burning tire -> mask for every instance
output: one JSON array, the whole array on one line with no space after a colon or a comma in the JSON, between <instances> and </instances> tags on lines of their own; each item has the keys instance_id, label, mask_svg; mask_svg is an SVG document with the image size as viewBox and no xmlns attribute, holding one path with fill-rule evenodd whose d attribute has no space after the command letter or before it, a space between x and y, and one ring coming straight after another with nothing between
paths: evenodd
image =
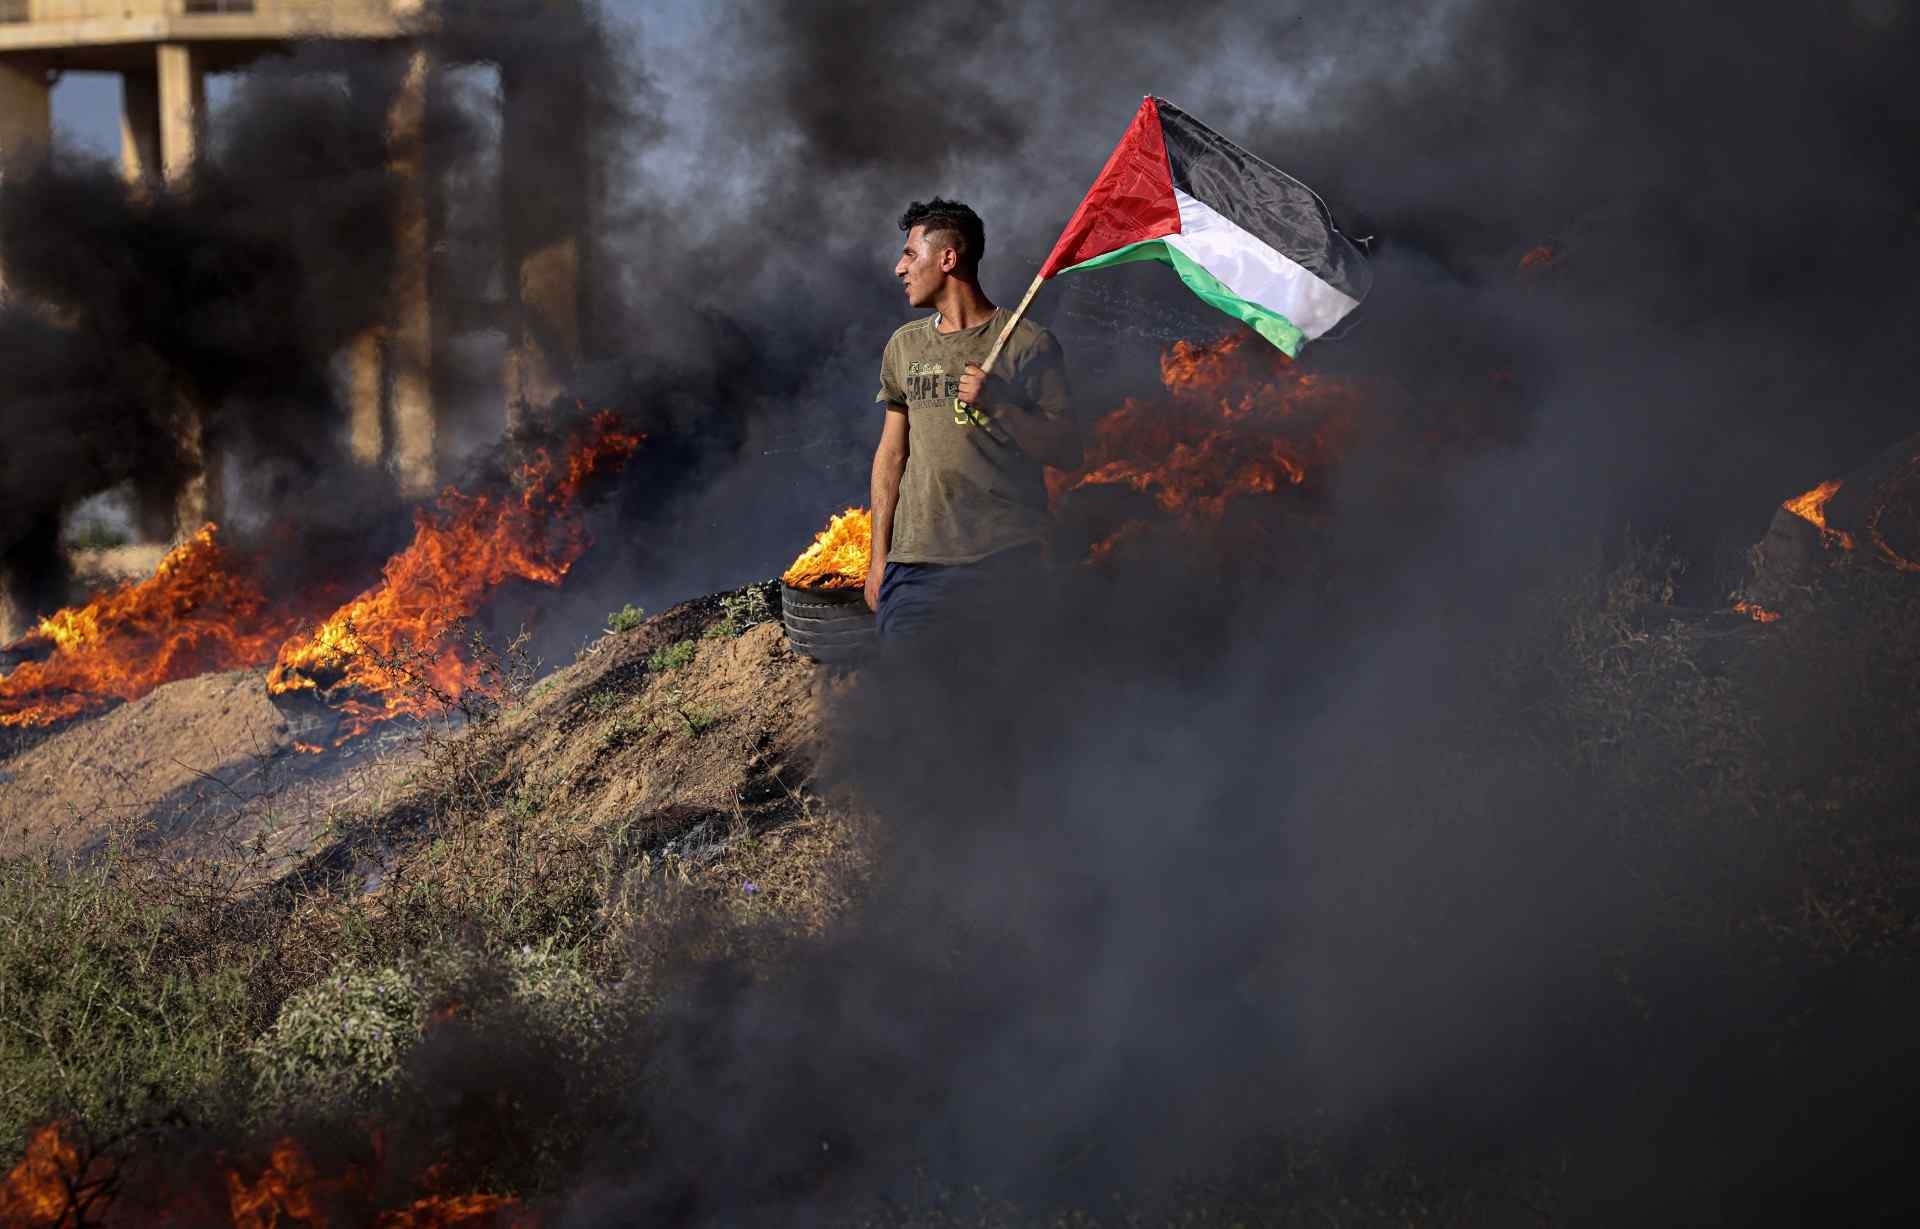
<instances>
[{"instance_id":1,"label":"burning tire","mask_svg":"<svg viewBox=\"0 0 1920 1229\"><path fill-rule=\"evenodd\" d=\"M792 648L803 656L824 664L850 664L868 655L876 641L875 619L865 604L863 588L847 587L815 589L799 588L782 583L782 619Z\"/></svg>"}]
</instances>

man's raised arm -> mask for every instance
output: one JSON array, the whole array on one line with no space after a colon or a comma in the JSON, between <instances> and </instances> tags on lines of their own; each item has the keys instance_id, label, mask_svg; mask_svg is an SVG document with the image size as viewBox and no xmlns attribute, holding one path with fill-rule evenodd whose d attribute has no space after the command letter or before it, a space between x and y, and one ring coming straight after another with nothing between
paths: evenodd
<instances>
[{"instance_id":1,"label":"man's raised arm","mask_svg":"<svg viewBox=\"0 0 1920 1229\"><path fill-rule=\"evenodd\" d=\"M872 466L870 496L872 508L872 544L869 567L864 588L865 601L869 608L877 611L883 577L891 541L893 522L901 482L909 452L908 415L904 407L889 404L886 409L884 426Z\"/></svg>"}]
</instances>

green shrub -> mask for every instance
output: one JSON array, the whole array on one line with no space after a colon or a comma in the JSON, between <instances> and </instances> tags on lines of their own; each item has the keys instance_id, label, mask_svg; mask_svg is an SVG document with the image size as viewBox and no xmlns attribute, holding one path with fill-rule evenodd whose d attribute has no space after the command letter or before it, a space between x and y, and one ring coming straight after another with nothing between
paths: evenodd
<instances>
[{"instance_id":1,"label":"green shrub","mask_svg":"<svg viewBox=\"0 0 1920 1229\"><path fill-rule=\"evenodd\" d=\"M657 648L650 654L648 661L649 669L656 673L665 673L685 667L694 659L697 646L692 639L678 641L671 645Z\"/></svg>"},{"instance_id":2,"label":"green shrub","mask_svg":"<svg viewBox=\"0 0 1920 1229\"><path fill-rule=\"evenodd\" d=\"M715 639L737 637L754 626L771 621L774 617L765 587L757 585L740 591L724 595L719 599L724 618L706 629L702 636Z\"/></svg>"},{"instance_id":3,"label":"green shrub","mask_svg":"<svg viewBox=\"0 0 1920 1229\"><path fill-rule=\"evenodd\" d=\"M426 1026L428 1006L415 978L397 968L363 970L348 962L323 982L288 998L272 1028L252 1048L259 1089L267 1112L277 1108L330 1109L360 1104L391 1083Z\"/></svg>"},{"instance_id":4,"label":"green shrub","mask_svg":"<svg viewBox=\"0 0 1920 1229\"><path fill-rule=\"evenodd\" d=\"M665 699L668 706L691 736L698 737L717 722L718 716L712 709L702 706L687 704L677 688L669 689Z\"/></svg>"},{"instance_id":5,"label":"green shrub","mask_svg":"<svg viewBox=\"0 0 1920 1229\"><path fill-rule=\"evenodd\" d=\"M69 1117L104 1135L118 1133L163 1112L213 1113L243 1075L242 1052L257 1018L250 987L267 954L223 941L183 896L170 895L165 884L132 876L109 854L89 867L68 867L45 857L0 860L0 1156L15 1154L30 1128L53 1117Z\"/></svg>"},{"instance_id":6,"label":"green shrub","mask_svg":"<svg viewBox=\"0 0 1920 1229\"><path fill-rule=\"evenodd\" d=\"M540 944L508 949L504 959L509 1003L517 1009L521 1019L542 1034L561 1042L567 1049L583 1054L604 1038L611 1019L608 1001L590 974L578 949L563 947L550 938Z\"/></svg>"},{"instance_id":7,"label":"green shrub","mask_svg":"<svg viewBox=\"0 0 1920 1229\"><path fill-rule=\"evenodd\" d=\"M620 633L629 631L641 625L645 618L644 610L628 602L619 610L608 613L606 621L608 632Z\"/></svg>"},{"instance_id":8,"label":"green shrub","mask_svg":"<svg viewBox=\"0 0 1920 1229\"><path fill-rule=\"evenodd\" d=\"M632 742L648 729L648 723L640 718L630 714L617 717L601 729L597 737L599 746L603 751L626 745Z\"/></svg>"},{"instance_id":9,"label":"green shrub","mask_svg":"<svg viewBox=\"0 0 1920 1229\"><path fill-rule=\"evenodd\" d=\"M259 1112L338 1112L363 1106L394 1087L412 1050L426 1033L433 1009L455 1005L464 1021L483 1027L504 1015L518 1034L545 1040L565 1053L582 1056L603 1040L611 1017L606 998L596 985L580 952L549 939L506 949L497 956L459 950L373 970L349 961L320 983L288 998L272 1028L251 1047Z\"/></svg>"}]
</instances>

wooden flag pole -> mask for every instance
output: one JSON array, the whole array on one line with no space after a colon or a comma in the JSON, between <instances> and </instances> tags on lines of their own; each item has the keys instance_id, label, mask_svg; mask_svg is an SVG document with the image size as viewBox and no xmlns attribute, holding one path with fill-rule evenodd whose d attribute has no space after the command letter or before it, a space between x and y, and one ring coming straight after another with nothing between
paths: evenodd
<instances>
[{"instance_id":1,"label":"wooden flag pole","mask_svg":"<svg viewBox=\"0 0 1920 1229\"><path fill-rule=\"evenodd\" d=\"M1034 278L992 345L982 365L983 373L990 374L1015 326L1020 322L1045 279L1044 273Z\"/></svg>"},{"instance_id":2,"label":"wooden flag pole","mask_svg":"<svg viewBox=\"0 0 1920 1229\"><path fill-rule=\"evenodd\" d=\"M1040 273L1032 281L994 341L981 365L984 374L990 375L1012 332L1023 317L1046 277ZM1003 430L994 426L990 417L955 397L956 422L964 418L971 421L1001 443L1012 443L1005 436Z\"/></svg>"}]
</instances>

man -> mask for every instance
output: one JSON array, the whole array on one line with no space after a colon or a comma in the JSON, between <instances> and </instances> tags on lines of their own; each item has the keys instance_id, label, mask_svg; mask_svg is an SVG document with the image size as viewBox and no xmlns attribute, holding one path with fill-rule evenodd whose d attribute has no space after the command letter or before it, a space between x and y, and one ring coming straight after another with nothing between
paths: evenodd
<instances>
[{"instance_id":1,"label":"man","mask_svg":"<svg viewBox=\"0 0 1920 1229\"><path fill-rule=\"evenodd\" d=\"M989 377L980 366L1011 313L995 306L979 286L978 271L985 244L982 220L968 205L936 198L910 205L898 224L907 236L895 271L911 308L934 310L895 331L884 349L877 401L885 406L884 425L871 472L872 554L864 592L884 640L906 640L997 586L1019 582L1037 564L1049 527L1043 467L1077 468L1081 455L1079 434L1069 409L1064 366L1058 345L1046 329L1026 319L1015 327Z\"/></svg>"}]
</instances>

